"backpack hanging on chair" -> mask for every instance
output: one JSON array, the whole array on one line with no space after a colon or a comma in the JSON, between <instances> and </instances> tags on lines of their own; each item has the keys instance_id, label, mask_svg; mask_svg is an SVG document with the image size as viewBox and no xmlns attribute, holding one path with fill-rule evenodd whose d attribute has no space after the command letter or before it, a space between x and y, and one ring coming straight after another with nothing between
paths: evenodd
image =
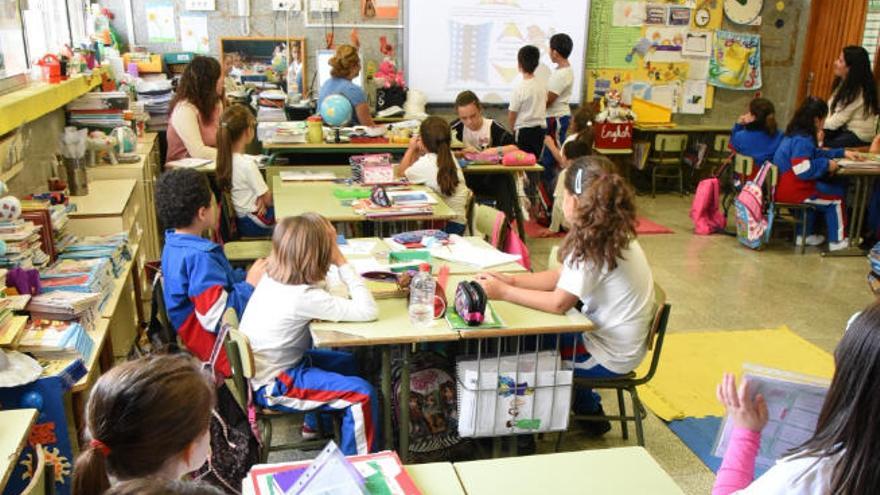
<instances>
[{"instance_id":1,"label":"backpack hanging on chair","mask_svg":"<svg viewBox=\"0 0 880 495\"><path fill-rule=\"evenodd\" d=\"M763 185L767 174L772 164L766 161L753 180L746 183L735 199L737 238L746 247L757 250L762 248L769 240L774 216L773 205L773 197L774 191L770 191L771 198L768 204L764 203Z\"/></svg>"}]
</instances>

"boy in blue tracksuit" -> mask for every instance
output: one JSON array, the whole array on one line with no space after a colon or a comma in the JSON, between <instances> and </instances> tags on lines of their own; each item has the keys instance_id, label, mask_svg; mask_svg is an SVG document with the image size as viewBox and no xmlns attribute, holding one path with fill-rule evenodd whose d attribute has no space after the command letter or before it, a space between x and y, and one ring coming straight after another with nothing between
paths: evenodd
<instances>
[{"instance_id":1,"label":"boy in blue tracksuit","mask_svg":"<svg viewBox=\"0 0 880 495\"><path fill-rule=\"evenodd\" d=\"M234 308L239 317L243 314L245 307L265 269L265 260L257 260L246 275L240 270L233 270L219 245L201 237L202 232L217 225L217 216L207 178L200 172L190 169L175 169L163 174L157 182L156 191L157 214L165 230L165 241L161 261L164 295L168 316L186 349L203 361L208 361L216 339L216 333L226 308ZM221 352L216 368L226 376L230 375L230 367L225 352Z\"/></svg>"}]
</instances>

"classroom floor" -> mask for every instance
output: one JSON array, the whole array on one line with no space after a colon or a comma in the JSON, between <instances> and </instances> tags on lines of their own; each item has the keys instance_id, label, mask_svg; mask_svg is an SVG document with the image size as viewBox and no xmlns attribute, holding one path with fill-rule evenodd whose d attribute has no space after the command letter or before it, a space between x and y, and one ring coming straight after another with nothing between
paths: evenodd
<instances>
[{"instance_id":1,"label":"classroom floor","mask_svg":"<svg viewBox=\"0 0 880 495\"><path fill-rule=\"evenodd\" d=\"M873 300L865 281L868 266L865 258L823 258L815 248L809 248L802 257L794 248L790 238L778 237L764 252L754 252L740 247L734 237L718 235L705 237L692 235L692 223L688 216L692 196L684 197L669 194L652 199L646 196L638 197L640 214L674 230L675 234L642 236L640 241L652 266L656 280L664 289L672 306L669 332L714 331L773 328L784 325L828 352L832 352L843 331L848 318ZM688 494L704 494L710 491L715 476L701 462L659 419L649 414L645 432L647 450ZM591 439L574 429L565 436L563 448L567 450L593 449L635 444L633 431L628 442L622 441L619 426L615 427L601 439ZM528 243L535 270L544 269L550 248L560 239L530 239ZM271 455L273 461L312 457L314 453L282 453ZM555 445L555 435L550 435L538 445L538 453L552 452ZM606 397L604 402L609 413L616 412L616 400Z\"/></svg>"}]
</instances>

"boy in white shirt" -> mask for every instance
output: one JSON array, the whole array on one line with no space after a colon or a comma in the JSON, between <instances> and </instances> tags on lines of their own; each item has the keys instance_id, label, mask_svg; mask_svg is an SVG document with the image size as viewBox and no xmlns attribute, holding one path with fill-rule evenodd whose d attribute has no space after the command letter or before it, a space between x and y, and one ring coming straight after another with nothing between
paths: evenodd
<instances>
[{"instance_id":1,"label":"boy in white shirt","mask_svg":"<svg viewBox=\"0 0 880 495\"><path fill-rule=\"evenodd\" d=\"M522 74L523 81L514 89L509 106L509 126L514 129L517 146L522 150L540 156L543 149L543 141L546 125L546 109L547 97L546 90L542 82L536 79L534 74L539 64L540 58L540 52L538 48L532 45L526 45L519 50L517 57L519 70Z\"/></svg>"},{"instance_id":2,"label":"boy in white shirt","mask_svg":"<svg viewBox=\"0 0 880 495\"><path fill-rule=\"evenodd\" d=\"M552 36L549 43L551 61L557 65L557 69L552 73L547 83L547 116L546 121L547 135L551 137L559 148L566 138L571 118L571 113L569 103L571 96L574 77L572 69L568 60L573 48L573 41L567 34L559 33ZM544 166L543 179L548 190L552 190L552 186L557 174L557 162L549 151L545 149L540 161Z\"/></svg>"}]
</instances>

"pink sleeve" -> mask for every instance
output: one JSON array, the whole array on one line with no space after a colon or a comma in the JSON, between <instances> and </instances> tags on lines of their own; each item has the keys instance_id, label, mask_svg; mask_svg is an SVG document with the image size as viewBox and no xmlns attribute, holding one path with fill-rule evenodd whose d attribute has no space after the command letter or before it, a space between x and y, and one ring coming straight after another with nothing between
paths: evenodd
<instances>
[{"instance_id":1,"label":"pink sleeve","mask_svg":"<svg viewBox=\"0 0 880 495\"><path fill-rule=\"evenodd\" d=\"M732 433L730 443L724 456L722 464L717 474L715 483L711 495L727 495L745 488L750 485L754 478L755 462L760 444L760 433L740 427L735 427Z\"/></svg>"}]
</instances>

